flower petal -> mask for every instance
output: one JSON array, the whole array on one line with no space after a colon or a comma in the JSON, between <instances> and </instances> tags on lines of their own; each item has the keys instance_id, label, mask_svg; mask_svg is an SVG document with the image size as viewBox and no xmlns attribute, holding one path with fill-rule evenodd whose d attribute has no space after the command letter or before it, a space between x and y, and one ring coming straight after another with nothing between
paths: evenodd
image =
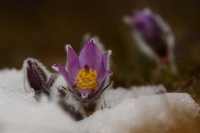
<instances>
[{"instance_id":1,"label":"flower petal","mask_svg":"<svg viewBox=\"0 0 200 133\"><path fill-rule=\"evenodd\" d=\"M97 79L98 86L100 87L102 84L102 83L108 75L112 74L112 72L108 70L106 70L105 74L101 77Z\"/></svg>"},{"instance_id":2,"label":"flower petal","mask_svg":"<svg viewBox=\"0 0 200 133\"><path fill-rule=\"evenodd\" d=\"M102 75L103 77L106 71L108 66L107 65L108 57L109 51L108 51L105 53L104 54L102 57L102 62L101 63L96 70L97 70L98 76L98 78L102 77Z\"/></svg>"},{"instance_id":3,"label":"flower petal","mask_svg":"<svg viewBox=\"0 0 200 133\"><path fill-rule=\"evenodd\" d=\"M85 45L80 54L79 59L80 63L80 67L82 68L87 65L94 70L96 70L100 67L98 66L101 65L102 60L102 56L99 49L98 48L93 42L93 40L92 40L87 44Z\"/></svg>"},{"instance_id":4,"label":"flower petal","mask_svg":"<svg viewBox=\"0 0 200 133\"><path fill-rule=\"evenodd\" d=\"M74 88L72 87L76 84L74 84L69 76L69 75L64 67L59 64L55 64L54 67L57 67L60 73L64 78L67 82L67 84L68 84L70 88Z\"/></svg>"},{"instance_id":5,"label":"flower petal","mask_svg":"<svg viewBox=\"0 0 200 133\"><path fill-rule=\"evenodd\" d=\"M103 91L104 84L108 75L112 74L112 72L108 70L106 70L106 72L103 77L102 77L97 80L98 84L98 87L96 91L92 93L90 93L89 98L97 97L95 96L97 95Z\"/></svg>"},{"instance_id":6,"label":"flower petal","mask_svg":"<svg viewBox=\"0 0 200 133\"><path fill-rule=\"evenodd\" d=\"M105 70L106 68L107 70L108 65L107 67L108 63L108 56L110 52L111 51L108 51L105 53L104 54L102 57L103 62Z\"/></svg>"},{"instance_id":7,"label":"flower petal","mask_svg":"<svg viewBox=\"0 0 200 133\"><path fill-rule=\"evenodd\" d=\"M78 57L75 51L68 45L66 46L67 50L67 68L69 76L75 81L76 80L76 76L79 70L80 70L80 66Z\"/></svg>"},{"instance_id":8,"label":"flower petal","mask_svg":"<svg viewBox=\"0 0 200 133\"><path fill-rule=\"evenodd\" d=\"M105 74L102 78L98 79L98 81L97 81L99 85L97 89L94 93L90 93L89 98L93 98L100 94L104 89L104 84L108 75L112 74L112 72L108 70L107 70Z\"/></svg>"},{"instance_id":9,"label":"flower petal","mask_svg":"<svg viewBox=\"0 0 200 133\"><path fill-rule=\"evenodd\" d=\"M138 11L133 19L133 26L141 35L142 33L143 38L146 39L151 39L155 38L160 37L161 34L162 36L162 33L160 25L159 25L156 17L155 14L152 13L148 11L144 10L140 11Z\"/></svg>"}]
</instances>

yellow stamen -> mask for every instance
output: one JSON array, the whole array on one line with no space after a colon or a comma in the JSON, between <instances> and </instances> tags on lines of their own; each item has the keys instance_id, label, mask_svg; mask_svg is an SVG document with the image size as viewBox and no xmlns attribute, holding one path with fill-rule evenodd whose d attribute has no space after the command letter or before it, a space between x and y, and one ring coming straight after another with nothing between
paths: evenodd
<instances>
[{"instance_id":1,"label":"yellow stamen","mask_svg":"<svg viewBox=\"0 0 200 133\"><path fill-rule=\"evenodd\" d=\"M88 69L84 68L80 70L79 71L76 77L77 81L77 88L81 89L90 90L94 90L97 86L97 74L96 70L92 70L91 68Z\"/></svg>"}]
</instances>

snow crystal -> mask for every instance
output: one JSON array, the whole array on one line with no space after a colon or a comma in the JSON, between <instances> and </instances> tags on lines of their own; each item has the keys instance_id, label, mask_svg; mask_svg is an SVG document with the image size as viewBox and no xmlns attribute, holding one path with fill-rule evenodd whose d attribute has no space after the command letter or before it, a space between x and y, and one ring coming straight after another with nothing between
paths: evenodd
<instances>
[{"instance_id":1,"label":"snow crystal","mask_svg":"<svg viewBox=\"0 0 200 133\"><path fill-rule=\"evenodd\" d=\"M22 70L10 69L12 70L6 69L0 71L0 133L30 133L41 132L56 133L54 132L65 133L67 132L72 133L119 133L142 132L154 133L155 132L163 133L171 129L176 127L182 123L186 123L190 119L194 119L199 113L200 108L190 96L189 94L181 93L164 93L165 89L162 85L156 86L148 86L134 87L127 89L120 87L115 90L113 89L109 89L105 91L100 104L106 104L106 108L97 111L92 115L80 121L74 121L68 113L63 111L56 101L49 101L43 97L40 103L34 99L33 93L26 93L24 89L23 78L23 74ZM56 88L57 85L67 85L63 82L64 80L60 76L51 89L53 89L56 98L57 97Z\"/></svg>"}]
</instances>

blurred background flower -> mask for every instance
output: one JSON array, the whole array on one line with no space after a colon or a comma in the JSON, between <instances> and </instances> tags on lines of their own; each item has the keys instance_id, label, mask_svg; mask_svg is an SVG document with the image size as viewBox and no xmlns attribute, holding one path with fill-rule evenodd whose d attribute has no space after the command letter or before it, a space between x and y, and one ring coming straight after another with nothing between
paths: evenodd
<instances>
[{"instance_id":1,"label":"blurred background flower","mask_svg":"<svg viewBox=\"0 0 200 133\"><path fill-rule=\"evenodd\" d=\"M46 65L49 70L54 63L59 62L64 65L66 61L66 53L63 49L65 45L71 43L76 52L82 48L81 44L84 34L89 32L93 35L97 35L105 46L106 49L111 49L113 54L112 55L113 63L111 68L114 74L113 79L115 82L114 86L121 86L128 87L132 85L137 85L153 83L162 83L170 89L175 90L191 85L199 87L198 83L200 80L200 71L199 67L200 63L200 41L199 37L200 27L200 19L199 10L200 2L196 0L189 0L175 1L171 0L165 1L153 0L149 1L141 0L129 0L123 1L119 0L111 1L103 0L99 1L95 0L80 1L68 0L56 2L57 1L33 0L0 0L0 68L11 67L21 68L24 59L31 57L38 59ZM132 12L147 7L149 8L154 12L159 14L162 18L168 22L175 36L176 44L174 52L175 52L176 62L180 75L176 76L169 74L152 80L152 72L154 69L156 64L141 53L136 46L135 42L132 38L131 33L131 28L125 24L122 19L126 15L132 14ZM200 90L196 90L194 94L200 93Z\"/></svg>"}]
</instances>

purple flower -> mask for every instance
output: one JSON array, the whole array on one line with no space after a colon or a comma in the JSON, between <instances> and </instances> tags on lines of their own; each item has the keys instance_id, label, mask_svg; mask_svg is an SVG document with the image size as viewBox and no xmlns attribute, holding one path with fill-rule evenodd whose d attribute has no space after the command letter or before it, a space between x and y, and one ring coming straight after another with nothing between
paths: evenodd
<instances>
[{"instance_id":1,"label":"purple flower","mask_svg":"<svg viewBox=\"0 0 200 133\"><path fill-rule=\"evenodd\" d=\"M24 81L25 89L27 92L33 89L35 93L36 99L39 100L40 94L44 93L45 94L49 96L50 90L50 88L54 82L57 77L56 75L53 75L49 72L46 69L43 65L36 60L32 58L29 58L24 61L23 70L24 68Z\"/></svg>"},{"instance_id":2,"label":"purple flower","mask_svg":"<svg viewBox=\"0 0 200 133\"><path fill-rule=\"evenodd\" d=\"M108 65L107 64L109 54L109 50L102 55L100 51L96 45L94 44L93 40L90 40L84 47L81 51L79 57L77 55L75 51L68 45L67 46L67 66L66 70L62 65L58 64L53 65L58 68L59 71L66 81L68 85L69 90L73 93L76 98L77 99L84 102L89 102L95 100L99 98L102 91L106 89L105 84L106 79L112 72L107 69Z\"/></svg>"},{"instance_id":3,"label":"purple flower","mask_svg":"<svg viewBox=\"0 0 200 133\"><path fill-rule=\"evenodd\" d=\"M142 10L138 10L140 11L137 11L134 17L132 17L131 22L132 20L131 24L134 28L138 32L141 34L144 39L148 41L156 39L161 38L162 34L162 28L161 28L157 19L155 15L153 14L148 13Z\"/></svg>"},{"instance_id":4,"label":"purple flower","mask_svg":"<svg viewBox=\"0 0 200 133\"><path fill-rule=\"evenodd\" d=\"M142 51L150 57L156 60L156 61L160 60L162 62L166 64L171 63L171 66L173 70L177 69L175 67L173 53L174 41L174 37L168 24L163 21L157 14L155 14L148 9L142 9L144 10L139 10L134 14L136 15L132 16L125 17L125 21L127 24L132 26L134 30L133 34L137 44Z\"/></svg>"}]
</instances>

